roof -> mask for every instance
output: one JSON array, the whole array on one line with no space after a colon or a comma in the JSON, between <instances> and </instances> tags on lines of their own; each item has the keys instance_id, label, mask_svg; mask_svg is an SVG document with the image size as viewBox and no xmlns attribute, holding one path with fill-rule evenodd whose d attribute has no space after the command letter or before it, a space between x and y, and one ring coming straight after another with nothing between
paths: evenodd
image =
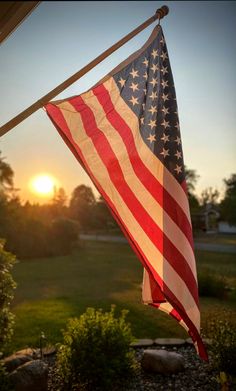
<instances>
[{"instance_id":1,"label":"roof","mask_svg":"<svg viewBox=\"0 0 236 391\"><path fill-rule=\"evenodd\" d=\"M0 44L14 31L33 10L41 2L39 1L0 1Z\"/></svg>"}]
</instances>

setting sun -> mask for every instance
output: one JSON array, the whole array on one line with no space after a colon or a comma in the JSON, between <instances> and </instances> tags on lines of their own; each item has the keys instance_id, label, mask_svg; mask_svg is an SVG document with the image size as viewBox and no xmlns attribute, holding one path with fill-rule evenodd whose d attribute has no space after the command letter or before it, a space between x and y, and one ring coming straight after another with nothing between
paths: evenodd
<instances>
[{"instance_id":1,"label":"setting sun","mask_svg":"<svg viewBox=\"0 0 236 391\"><path fill-rule=\"evenodd\" d=\"M41 196L48 196L53 194L54 187L56 186L56 180L51 175L47 174L42 174L35 176L31 181L30 188L31 186L31 191Z\"/></svg>"}]
</instances>

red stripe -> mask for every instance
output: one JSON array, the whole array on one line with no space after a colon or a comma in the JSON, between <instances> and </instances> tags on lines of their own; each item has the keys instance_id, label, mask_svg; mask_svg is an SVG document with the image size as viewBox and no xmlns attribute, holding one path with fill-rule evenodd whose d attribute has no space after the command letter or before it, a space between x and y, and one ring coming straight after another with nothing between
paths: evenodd
<instances>
[{"instance_id":1,"label":"red stripe","mask_svg":"<svg viewBox=\"0 0 236 391\"><path fill-rule=\"evenodd\" d=\"M99 184L97 180L91 171L84 157L82 152L79 147L74 141L66 122L59 108L51 104L46 105L47 112L50 117L56 126L57 129L62 137L67 140L67 144L80 163L82 161L83 166L97 188L98 190L103 196L109 206L113 210L113 215L116 219L118 223L121 227L123 232L125 232L126 236L135 252L142 263L153 276L162 290L165 290L165 295L167 299L173 307L177 308L178 312L181 313L182 318L191 331L190 337L198 341L199 354L203 359L207 360L207 354L198 332L186 313L182 306L175 296L169 289L164 282L157 273L152 267L140 248L132 236L127 227L120 217L117 211L115 206L104 190Z\"/></svg>"},{"instance_id":2,"label":"red stripe","mask_svg":"<svg viewBox=\"0 0 236 391\"><path fill-rule=\"evenodd\" d=\"M87 134L91 139L97 152L107 169L111 180L126 204L139 224L143 229L154 244L164 256L179 275L185 282L195 301L198 307L198 290L196 281L191 269L186 260L178 250L158 226L144 208L126 182L118 160L111 147L107 139L101 130L97 127L94 115L91 109L86 105L81 96L70 99L70 102L76 110L80 113L84 128Z\"/></svg>"},{"instance_id":3,"label":"red stripe","mask_svg":"<svg viewBox=\"0 0 236 391\"><path fill-rule=\"evenodd\" d=\"M106 114L108 120L121 136L128 152L133 151L130 155L130 159L136 174L147 189L168 214L176 224L176 225L180 227L193 249L192 227L185 213L174 199L146 167L140 157L135 144L132 132L128 125L116 111L109 94L104 85L100 85L92 90L93 92L102 106Z\"/></svg>"}]
</instances>

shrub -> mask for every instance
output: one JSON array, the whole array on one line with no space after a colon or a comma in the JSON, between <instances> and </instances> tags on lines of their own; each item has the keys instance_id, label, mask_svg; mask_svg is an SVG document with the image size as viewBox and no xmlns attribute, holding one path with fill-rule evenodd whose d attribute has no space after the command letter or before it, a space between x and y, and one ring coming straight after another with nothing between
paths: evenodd
<instances>
[{"instance_id":1,"label":"shrub","mask_svg":"<svg viewBox=\"0 0 236 391\"><path fill-rule=\"evenodd\" d=\"M226 294L226 281L224 277L213 274L210 270L206 269L207 270L204 270L200 273L198 273L198 280L199 292L200 296L213 297L220 298L224 298Z\"/></svg>"},{"instance_id":2,"label":"shrub","mask_svg":"<svg viewBox=\"0 0 236 391\"><path fill-rule=\"evenodd\" d=\"M56 254L69 254L72 249L73 244L78 241L78 223L75 221L70 219L64 218L57 218L52 222L51 231L51 242L50 240L52 251L52 255Z\"/></svg>"},{"instance_id":3,"label":"shrub","mask_svg":"<svg viewBox=\"0 0 236 391\"><path fill-rule=\"evenodd\" d=\"M15 257L11 253L4 251L3 246L4 248L4 241L0 239L0 351L3 351L13 332L13 328L14 318L13 314L10 312L10 305L13 298L13 293L16 286L11 274L11 270L15 262Z\"/></svg>"},{"instance_id":4,"label":"shrub","mask_svg":"<svg viewBox=\"0 0 236 391\"><path fill-rule=\"evenodd\" d=\"M77 318L69 320L67 329L64 333L64 343L60 348L57 357L57 366L59 375L62 379L65 385L65 389L72 390L74 385L78 385L84 389L89 390L101 389L104 390L111 390L113 385L121 380L122 382L130 376L134 367L134 353L130 349L130 344L133 339L130 326L125 320L127 311L123 310L119 318L115 318L115 309L113 305L111 311L104 313L101 309L97 311L93 308L88 308L84 314L78 319Z\"/></svg>"},{"instance_id":5,"label":"shrub","mask_svg":"<svg viewBox=\"0 0 236 391\"><path fill-rule=\"evenodd\" d=\"M0 361L0 381L1 391L14 391L14 389L8 377L8 375L4 365L3 362Z\"/></svg>"},{"instance_id":6,"label":"shrub","mask_svg":"<svg viewBox=\"0 0 236 391\"><path fill-rule=\"evenodd\" d=\"M223 371L231 375L235 374L236 362L236 326L227 319L228 317L226 313L223 320L212 320L209 325L209 329L208 334L212 341L210 348L212 352L214 359L214 365L219 371Z\"/></svg>"}]
</instances>

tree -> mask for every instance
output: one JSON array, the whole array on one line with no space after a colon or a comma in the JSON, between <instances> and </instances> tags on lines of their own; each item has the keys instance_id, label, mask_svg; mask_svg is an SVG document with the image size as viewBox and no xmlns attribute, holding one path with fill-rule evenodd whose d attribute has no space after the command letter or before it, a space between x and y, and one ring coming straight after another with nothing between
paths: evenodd
<instances>
[{"instance_id":1,"label":"tree","mask_svg":"<svg viewBox=\"0 0 236 391\"><path fill-rule=\"evenodd\" d=\"M117 224L112 215L104 200L102 196L101 195L93 208L93 227L98 230L102 230L108 231L111 229L119 229Z\"/></svg>"},{"instance_id":2,"label":"tree","mask_svg":"<svg viewBox=\"0 0 236 391\"><path fill-rule=\"evenodd\" d=\"M74 244L78 243L78 239L79 231L78 224L76 221L61 217L59 217L52 222L51 229L51 235L50 239L51 247L51 255L64 254L69 254L72 249Z\"/></svg>"},{"instance_id":3,"label":"tree","mask_svg":"<svg viewBox=\"0 0 236 391\"><path fill-rule=\"evenodd\" d=\"M201 194L201 206L202 204L205 208L207 205L216 206L220 195L218 190L216 189L211 188L213 187L209 187L205 189L204 189Z\"/></svg>"},{"instance_id":4,"label":"tree","mask_svg":"<svg viewBox=\"0 0 236 391\"><path fill-rule=\"evenodd\" d=\"M193 215L199 212L199 206L200 208L199 202L197 196L193 193L195 193L195 190L196 184L199 178L199 176L196 172L196 170L190 169L189 169L185 166L185 178L187 186L188 197L190 209L190 211L193 219Z\"/></svg>"},{"instance_id":5,"label":"tree","mask_svg":"<svg viewBox=\"0 0 236 391\"><path fill-rule=\"evenodd\" d=\"M9 164L4 161L6 159L1 157L1 150L0 152L0 196L2 196L10 190L14 189L13 188L13 179L14 173L12 169Z\"/></svg>"},{"instance_id":6,"label":"tree","mask_svg":"<svg viewBox=\"0 0 236 391\"><path fill-rule=\"evenodd\" d=\"M188 169L185 165L185 178L187 186L187 189L189 194L193 194L195 191L195 187L198 180L200 176L196 173L196 170L190 169Z\"/></svg>"},{"instance_id":7,"label":"tree","mask_svg":"<svg viewBox=\"0 0 236 391\"><path fill-rule=\"evenodd\" d=\"M71 218L76 219L79 223L82 229L87 230L87 229L91 228L92 222L92 209L96 202L93 192L91 188L85 185L80 185L75 188L72 194L69 207L70 213Z\"/></svg>"},{"instance_id":8,"label":"tree","mask_svg":"<svg viewBox=\"0 0 236 391\"><path fill-rule=\"evenodd\" d=\"M223 200L220 205L221 218L225 219L227 221L231 224L235 224L236 222L236 174L231 174L230 178L228 179L224 179L224 181L226 188L225 192L225 196Z\"/></svg>"},{"instance_id":9,"label":"tree","mask_svg":"<svg viewBox=\"0 0 236 391\"><path fill-rule=\"evenodd\" d=\"M55 187L54 191L54 195L52 200L51 209L50 207L53 217L60 217L58 216L62 217L66 216L67 209L66 205L67 197L65 191L61 186L58 190Z\"/></svg>"}]
</instances>

